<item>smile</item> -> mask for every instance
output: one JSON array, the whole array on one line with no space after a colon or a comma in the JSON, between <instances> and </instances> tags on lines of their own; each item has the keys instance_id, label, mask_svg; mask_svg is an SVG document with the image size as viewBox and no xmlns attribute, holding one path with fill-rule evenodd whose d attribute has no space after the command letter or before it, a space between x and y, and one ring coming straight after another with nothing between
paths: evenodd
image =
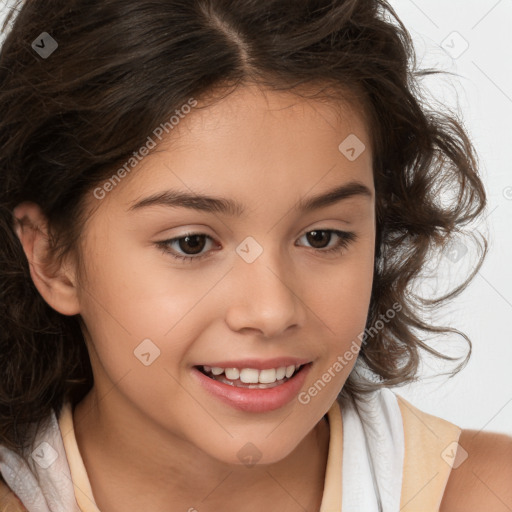
<instances>
[{"instance_id":1,"label":"smile","mask_svg":"<svg viewBox=\"0 0 512 512\"><path fill-rule=\"evenodd\" d=\"M251 389L269 389L284 384L298 372L303 365L291 365L261 370L253 368L226 368L203 366L199 368L205 375L219 382L232 386Z\"/></svg>"},{"instance_id":2,"label":"smile","mask_svg":"<svg viewBox=\"0 0 512 512\"><path fill-rule=\"evenodd\" d=\"M253 368L226 368L201 365L192 367L192 374L202 390L206 391L207 395L233 408L246 412L261 413L276 410L288 404L297 397L313 364L310 362L306 364L282 366L258 370ZM247 379L251 382L243 382ZM260 382L268 380L272 382Z\"/></svg>"}]
</instances>

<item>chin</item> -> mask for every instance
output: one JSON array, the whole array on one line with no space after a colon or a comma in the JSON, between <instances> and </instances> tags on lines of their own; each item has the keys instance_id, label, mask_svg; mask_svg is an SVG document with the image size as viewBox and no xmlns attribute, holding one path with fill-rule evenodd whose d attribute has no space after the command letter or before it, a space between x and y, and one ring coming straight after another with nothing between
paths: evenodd
<instances>
[{"instance_id":1,"label":"chin","mask_svg":"<svg viewBox=\"0 0 512 512\"><path fill-rule=\"evenodd\" d=\"M226 451L226 443L218 448L223 451L215 453L209 452L212 457L225 464L240 467L249 467L271 465L279 462L286 458L294 449L295 445L286 446L281 442L276 445L276 441L270 443L265 438L266 434L260 438L260 441L256 440L251 441L247 437L245 441L230 439L228 451Z\"/></svg>"}]
</instances>

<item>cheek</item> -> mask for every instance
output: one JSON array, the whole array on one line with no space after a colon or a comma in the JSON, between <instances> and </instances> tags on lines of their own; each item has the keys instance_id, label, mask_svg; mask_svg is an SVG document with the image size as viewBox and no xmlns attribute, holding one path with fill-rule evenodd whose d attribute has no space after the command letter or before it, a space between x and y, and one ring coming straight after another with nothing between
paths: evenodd
<instances>
[{"instance_id":1,"label":"cheek","mask_svg":"<svg viewBox=\"0 0 512 512\"><path fill-rule=\"evenodd\" d=\"M154 336L162 336L171 329L174 323L185 315L193 302L197 302L199 290L187 286L186 273L179 272L167 265L166 257L160 253L159 249L138 244L128 238L110 236L109 240L102 244L97 243L95 249L89 252L90 256L87 261L88 283L86 292L81 297L85 312L94 321L100 318L108 324L112 323L119 332L129 333L137 339Z\"/></svg>"},{"instance_id":2,"label":"cheek","mask_svg":"<svg viewBox=\"0 0 512 512\"><path fill-rule=\"evenodd\" d=\"M315 311L325 322L333 334L344 340L348 337L352 338L364 330L367 318L373 282L374 260L374 245L369 242L360 245L357 251L353 251L340 259L339 263L323 271L321 275L315 278L308 294L315 294L311 299L316 305Z\"/></svg>"},{"instance_id":3,"label":"cheek","mask_svg":"<svg viewBox=\"0 0 512 512\"><path fill-rule=\"evenodd\" d=\"M373 257L374 245L369 238L367 243L361 244L358 249L345 258L341 257L339 265L334 265L328 270L327 275L322 274L320 280L314 279L314 285L309 287L309 305L321 321L319 325L322 329L324 342L318 346L322 353L322 357L318 375L313 376L310 385L302 403L306 403L324 387L330 389L321 395L327 400L334 399L345 382L356 363L365 329L372 290L374 261ZM316 379L320 379L320 385L315 385Z\"/></svg>"},{"instance_id":4,"label":"cheek","mask_svg":"<svg viewBox=\"0 0 512 512\"><path fill-rule=\"evenodd\" d=\"M116 382L130 371L128 382L136 382L134 390L156 386L153 377L158 373L157 381L171 379L167 373L161 374L164 367L174 368L176 363L182 360L191 341L200 335L205 326L201 319L207 316L202 314L206 303L197 304L199 300L214 284L213 278L203 279L194 272L179 271L171 266L157 248L138 246L132 242L111 236L107 242L90 251L86 264L88 281L81 296L81 315L87 328L89 341L94 340L94 347L99 359L96 363L97 368L102 367L111 381Z\"/></svg>"}]
</instances>

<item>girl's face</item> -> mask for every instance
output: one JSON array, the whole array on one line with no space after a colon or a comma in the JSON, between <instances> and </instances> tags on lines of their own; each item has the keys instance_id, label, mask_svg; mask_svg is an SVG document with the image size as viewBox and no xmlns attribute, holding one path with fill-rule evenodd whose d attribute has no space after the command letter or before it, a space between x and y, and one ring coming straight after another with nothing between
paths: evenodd
<instances>
[{"instance_id":1,"label":"girl's face","mask_svg":"<svg viewBox=\"0 0 512 512\"><path fill-rule=\"evenodd\" d=\"M90 193L91 214L83 234L85 281L76 289L95 377L95 392L105 416L135 419L148 435L161 440L179 439L220 461L239 465L251 458L265 465L285 458L317 424L335 400L354 365L365 325L373 278L375 227L374 192L370 138L361 116L347 106L338 112L325 103L306 101L288 93L271 92L245 86L210 108L183 113L157 152L141 160L118 184L102 187L108 191L102 199ZM256 391L220 383L201 373L203 366L266 369L289 366L294 362L308 364L285 384ZM354 194L328 195L332 191L357 182ZM208 196L215 199L176 200L179 194ZM263 379L282 376L282 370L262 372ZM342 246L345 239L335 231L352 233ZM236 372L219 376L236 379ZM245 371L244 376L254 377L255 371Z\"/></svg>"}]
</instances>

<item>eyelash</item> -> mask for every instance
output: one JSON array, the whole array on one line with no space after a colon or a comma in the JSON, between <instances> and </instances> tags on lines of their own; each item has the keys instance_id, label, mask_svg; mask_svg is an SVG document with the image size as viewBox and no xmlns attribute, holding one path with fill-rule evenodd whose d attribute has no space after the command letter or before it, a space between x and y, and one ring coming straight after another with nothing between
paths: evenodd
<instances>
[{"instance_id":1,"label":"eyelash","mask_svg":"<svg viewBox=\"0 0 512 512\"><path fill-rule=\"evenodd\" d=\"M169 249L170 245L189 236L204 236L213 241L212 237L203 233L185 233L183 236L167 240L156 242L156 245L161 249L163 253L170 256L175 259L187 262L192 262L192 260L201 260L209 256L210 252L203 253L198 256L185 256L175 253ZM353 232L348 232L330 229L315 229L307 232L305 234L313 232L327 232L332 233L340 237L338 243L333 247L327 250L321 249L316 250L325 254L332 254L340 252L347 247L359 237Z\"/></svg>"}]
</instances>

